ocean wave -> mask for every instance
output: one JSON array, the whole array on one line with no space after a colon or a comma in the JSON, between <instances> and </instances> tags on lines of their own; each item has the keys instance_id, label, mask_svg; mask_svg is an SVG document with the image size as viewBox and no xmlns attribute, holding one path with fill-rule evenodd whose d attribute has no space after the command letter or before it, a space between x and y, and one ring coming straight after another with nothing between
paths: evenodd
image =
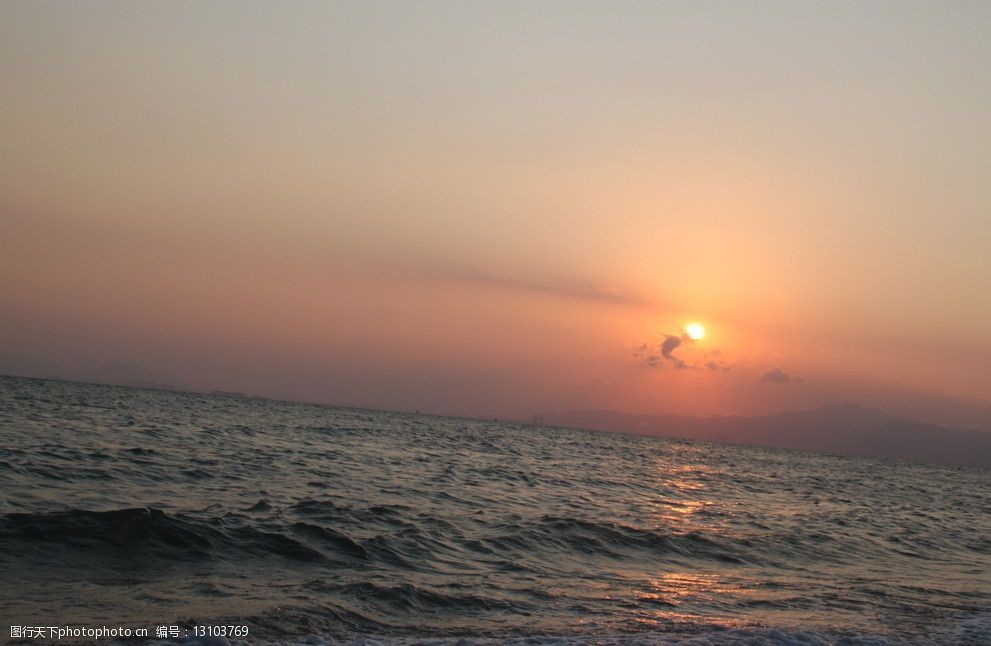
<instances>
[{"instance_id":1,"label":"ocean wave","mask_svg":"<svg viewBox=\"0 0 991 646\"><path fill-rule=\"evenodd\" d=\"M543 516L535 520L504 524L497 527L495 533L482 537L479 543L496 551L511 551L544 554L553 557L566 553L585 555L603 558L624 559L637 552L660 559L683 557L700 560L711 560L724 563L761 563L764 559L754 551L749 549L751 545L745 540L707 536L699 532L682 533L634 527L612 522L602 522L584 519L552 516Z\"/></svg>"},{"instance_id":2,"label":"ocean wave","mask_svg":"<svg viewBox=\"0 0 991 646\"><path fill-rule=\"evenodd\" d=\"M39 607L90 622L246 622L259 643L299 635L399 643L460 637L526 643L743 642L762 643L897 643L979 643L991 630L986 620L968 613L991 603L986 581L991 491L986 472L628 436L477 421L5 378L0 377L0 580L16 594L3 596L4 611L16 621L30 621Z\"/></svg>"},{"instance_id":3,"label":"ocean wave","mask_svg":"<svg viewBox=\"0 0 991 646\"><path fill-rule=\"evenodd\" d=\"M176 562L243 557L271 556L296 561L319 561L333 556L364 557L364 550L347 537L334 531L298 524L295 528L298 534L319 542L322 549L317 549L289 533L269 531L232 523L222 518L202 519L171 515L154 508L130 508L106 511L71 510L47 513L11 513L0 515L0 551L9 559L43 557L57 551L61 556L91 557L95 555L127 559L134 562L153 561Z\"/></svg>"}]
</instances>

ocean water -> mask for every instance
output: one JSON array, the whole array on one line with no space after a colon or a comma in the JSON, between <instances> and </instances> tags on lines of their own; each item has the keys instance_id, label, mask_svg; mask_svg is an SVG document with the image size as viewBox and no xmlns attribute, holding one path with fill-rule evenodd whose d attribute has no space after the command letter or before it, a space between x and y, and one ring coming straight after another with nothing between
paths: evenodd
<instances>
[{"instance_id":1,"label":"ocean water","mask_svg":"<svg viewBox=\"0 0 991 646\"><path fill-rule=\"evenodd\" d=\"M991 643L991 471L697 443L636 436L239 398L0 377L0 624L36 626L248 625L248 642L320 643L333 641L531 643Z\"/></svg>"}]
</instances>

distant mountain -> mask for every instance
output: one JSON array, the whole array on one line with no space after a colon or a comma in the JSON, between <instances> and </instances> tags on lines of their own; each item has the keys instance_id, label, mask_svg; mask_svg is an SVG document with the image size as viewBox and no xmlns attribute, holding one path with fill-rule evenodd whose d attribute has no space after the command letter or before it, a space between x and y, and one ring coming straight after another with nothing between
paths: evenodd
<instances>
[{"instance_id":1,"label":"distant mountain","mask_svg":"<svg viewBox=\"0 0 991 646\"><path fill-rule=\"evenodd\" d=\"M784 412L754 417L728 416L701 418L672 415L638 415L609 410L577 410L554 415L542 415L542 422L548 425L663 436L679 438L872 457L891 458L947 464L991 467L991 433L922 423L888 414L878 410L851 404L826 406L810 410Z\"/></svg>"}]
</instances>

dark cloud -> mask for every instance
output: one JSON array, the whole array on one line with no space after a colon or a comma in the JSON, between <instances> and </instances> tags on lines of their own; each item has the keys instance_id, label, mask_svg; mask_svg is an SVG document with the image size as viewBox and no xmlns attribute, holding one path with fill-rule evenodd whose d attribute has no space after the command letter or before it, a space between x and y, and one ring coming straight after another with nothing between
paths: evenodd
<instances>
[{"instance_id":1,"label":"dark cloud","mask_svg":"<svg viewBox=\"0 0 991 646\"><path fill-rule=\"evenodd\" d=\"M641 343L633 347L633 356L640 360L643 365L653 368L671 365L676 369L705 370L712 372L729 372L735 368L734 364L724 360L722 352L717 348L701 353L701 358L689 363L678 355L678 350L695 341L686 335L663 334L663 342L656 345ZM762 374L759 381L774 384L802 384L804 380L789 374L779 368L774 368Z\"/></svg>"},{"instance_id":2,"label":"dark cloud","mask_svg":"<svg viewBox=\"0 0 991 646\"><path fill-rule=\"evenodd\" d=\"M686 335L678 336L665 334L665 339L660 345L661 356L677 369L683 369L692 367L685 363L681 358L674 355L674 351L685 343L691 342L691 338Z\"/></svg>"},{"instance_id":3,"label":"dark cloud","mask_svg":"<svg viewBox=\"0 0 991 646\"><path fill-rule=\"evenodd\" d=\"M651 352L651 347L646 343L642 343L633 347L633 356L641 360L647 367L657 367L660 361L661 357Z\"/></svg>"},{"instance_id":4,"label":"dark cloud","mask_svg":"<svg viewBox=\"0 0 991 646\"><path fill-rule=\"evenodd\" d=\"M802 379L793 377L779 368L775 368L766 372L760 377L760 381L777 384L802 383Z\"/></svg>"},{"instance_id":5,"label":"dark cloud","mask_svg":"<svg viewBox=\"0 0 991 646\"><path fill-rule=\"evenodd\" d=\"M690 365L674 354L675 350L687 343L691 343L692 339L686 335L676 335L664 334L664 341L657 346L659 354L649 353L653 346L643 343L634 348L634 356L641 359L647 367L661 367L665 361L677 369L697 368L697 366Z\"/></svg>"},{"instance_id":6,"label":"dark cloud","mask_svg":"<svg viewBox=\"0 0 991 646\"><path fill-rule=\"evenodd\" d=\"M722 352L718 349L714 349L714 350L704 353L705 362L704 367L711 371L717 371L728 372L733 368L733 364L722 361Z\"/></svg>"},{"instance_id":7,"label":"dark cloud","mask_svg":"<svg viewBox=\"0 0 991 646\"><path fill-rule=\"evenodd\" d=\"M698 370L707 369L711 371L730 371L733 366L723 361L721 352L717 349L702 353L702 358L699 363L688 363L677 354L678 350L684 346L694 343L695 341L685 334L680 335L664 334L664 339L660 344L653 346L646 343L641 343L633 348L633 356L641 360L643 364L649 367L661 367L668 364L679 370L686 369Z\"/></svg>"},{"instance_id":8,"label":"dark cloud","mask_svg":"<svg viewBox=\"0 0 991 646\"><path fill-rule=\"evenodd\" d=\"M660 345L661 354L666 358L671 358L673 351L682 345L683 341L682 337L671 335L665 335L665 340Z\"/></svg>"}]
</instances>

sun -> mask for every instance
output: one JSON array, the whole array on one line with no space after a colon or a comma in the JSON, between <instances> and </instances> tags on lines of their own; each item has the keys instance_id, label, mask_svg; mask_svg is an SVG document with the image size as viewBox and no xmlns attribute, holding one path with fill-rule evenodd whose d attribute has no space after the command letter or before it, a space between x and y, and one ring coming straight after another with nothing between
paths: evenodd
<instances>
[{"instance_id":1,"label":"sun","mask_svg":"<svg viewBox=\"0 0 991 646\"><path fill-rule=\"evenodd\" d=\"M695 341L703 339L705 336L705 329L703 325L697 322L693 322L686 325L684 329L685 333L691 340Z\"/></svg>"}]
</instances>

